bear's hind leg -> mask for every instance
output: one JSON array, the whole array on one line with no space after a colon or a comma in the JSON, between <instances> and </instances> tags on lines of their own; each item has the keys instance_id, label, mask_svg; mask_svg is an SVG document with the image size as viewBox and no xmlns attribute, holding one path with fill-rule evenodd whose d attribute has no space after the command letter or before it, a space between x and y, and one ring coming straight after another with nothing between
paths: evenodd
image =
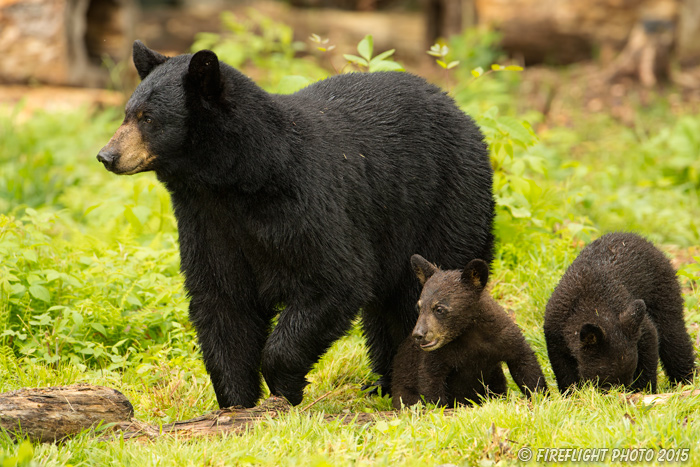
<instances>
[{"instance_id":1,"label":"bear's hind leg","mask_svg":"<svg viewBox=\"0 0 700 467\"><path fill-rule=\"evenodd\" d=\"M327 297L305 306L290 304L280 314L278 323L265 344L262 357L262 373L272 394L283 396L293 405L297 405L302 401L304 388L308 383L305 377L312 367L334 342L348 331L361 305L358 299L339 300L328 298L334 296L331 292Z\"/></svg>"},{"instance_id":2,"label":"bear's hind leg","mask_svg":"<svg viewBox=\"0 0 700 467\"><path fill-rule=\"evenodd\" d=\"M686 384L692 382L695 371L695 354L692 341L686 329L681 313L677 319L670 319L673 315L669 314L668 318L663 320L658 318L654 320L658 330L659 352L659 356L669 380L674 384ZM657 317L651 312L652 317Z\"/></svg>"},{"instance_id":3,"label":"bear's hind leg","mask_svg":"<svg viewBox=\"0 0 700 467\"><path fill-rule=\"evenodd\" d=\"M362 327L366 340L372 371L379 376L379 380L374 384L381 389L383 395L391 394L392 378L392 363L398 348L405 338L410 335L417 320L415 305L419 295L417 280L411 276L410 284L381 302L376 301L366 305L362 311Z\"/></svg>"}]
</instances>

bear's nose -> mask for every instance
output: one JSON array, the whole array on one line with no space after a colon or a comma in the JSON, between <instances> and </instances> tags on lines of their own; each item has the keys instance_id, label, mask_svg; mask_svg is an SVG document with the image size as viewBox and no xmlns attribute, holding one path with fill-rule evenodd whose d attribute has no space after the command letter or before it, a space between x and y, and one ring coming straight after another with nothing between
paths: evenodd
<instances>
[{"instance_id":1,"label":"bear's nose","mask_svg":"<svg viewBox=\"0 0 700 467\"><path fill-rule=\"evenodd\" d=\"M113 167L118 154L114 151L105 147L101 149L97 156L97 160L102 163L106 169L111 170Z\"/></svg>"},{"instance_id":2,"label":"bear's nose","mask_svg":"<svg viewBox=\"0 0 700 467\"><path fill-rule=\"evenodd\" d=\"M419 342L419 343L424 341L426 333L424 328L420 327L417 326L412 332L412 336L415 340Z\"/></svg>"}]
</instances>

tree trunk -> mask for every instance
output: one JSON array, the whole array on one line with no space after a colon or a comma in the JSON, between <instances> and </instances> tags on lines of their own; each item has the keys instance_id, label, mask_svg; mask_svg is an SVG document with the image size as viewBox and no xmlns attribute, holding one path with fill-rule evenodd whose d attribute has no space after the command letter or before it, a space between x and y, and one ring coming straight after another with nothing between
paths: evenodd
<instances>
[{"instance_id":1,"label":"tree trunk","mask_svg":"<svg viewBox=\"0 0 700 467\"><path fill-rule=\"evenodd\" d=\"M486 0L476 0L476 10L481 24L491 25L502 33L502 47L512 55L522 57L527 65L540 63L566 64L593 58L594 50L600 50L603 58L614 55L625 47L633 28L640 23L671 22L672 30L676 23L680 1L691 3L698 0Z\"/></svg>"},{"instance_id":2,"label":"tree trunk","mask_svg":"<svg viewBox=\"0 0 700 467\"><path fill-rule=\"evenodd\" d=\"M466 28L476 26L476 17L475 0L423 0L423 9L426 22L426 34L427 48L433 45L437 39L441 38L446 39L453 35L459 34Z\"/></svg>"},{"instance_id":3,"label":"tree trunk","mask_svg":"<svg viewBox=\"0 0 700 467\"><path fill-rule=\"evenodd\" d=\"M133 21L133 0L0 0L0 83L24 83L35 80L46 84L96 86L106 84L110 75L102 63L105 56L116 62L127 57L131 46Z\"/></svg>"},{"instance_id":4,"label":"tree trunk","mask_svg":"<svg viewBox=\"0 0 700 467\"><path fill-rule=\"evenodd\" d=\"M681 0L677 40L677 57L682 65L696 65L700 64L700 1L696 0Z\"/></svg>"},{"instance_id":5,"label":"tree trunk","mask_svg":"<svg viewBox=\"0 0 700 467\"><path fill-rule=\"evenodd\" d=\"M75 386L26 389L0 394L0 428L7 431L12 435L25 436L34 441L47 442L54 442L88 429L109 423L129 422L134 414L133 407L123 394L113 389L97 386L80 385Z\"/></svg>"}]
</instances>

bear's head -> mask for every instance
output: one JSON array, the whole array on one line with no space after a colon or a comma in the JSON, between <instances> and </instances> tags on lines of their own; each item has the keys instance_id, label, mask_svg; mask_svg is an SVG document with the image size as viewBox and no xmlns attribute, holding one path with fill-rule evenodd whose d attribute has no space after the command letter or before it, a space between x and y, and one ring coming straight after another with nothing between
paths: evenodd
<instances>
[{"instance_id":1,"label":"bear's head","mask_svg":"<svg viewBox=\"0 0 700 467\"><path fill-rule=\"evenodd\" d=\"M417 306L419 317L411 335L422 350L433 351L445 346L463 333L474 320L478 319L481 312L480 300L488 280L489 270L487 263L479 259L472 260L461 272L453 270L443 271L419 255L413 255L411 259L412 266L423 287Z\"/></svg>"},{"instance_id":2,"label":"bear's head","mask_svg":"<svg viewBox=\"0 0 700 467\"><path fill-rule=\"evenodd\" d=\"M639 299L627 301L622 307L622 313L607 309L611 303L590 302L577 305L585 309L578 310L577 314L586 318L582 321L571 323L567 334L568 344L578 362L580 376L583 380L590 381L602 388L609 388L613 386L628 386L632 384L638 361L638 342L641 336L643 320L647 319L645 301Z\"/></svg>"},{"instance_id":3,"label":"bear's head","mask_svg":"<svg viewBox=\"0 0 700 467\"><path fill-rule=\"evenodd\" d=\"M142 81L127 102L124 121L105 147L101 149L97 158L107 169L117 174L129 175L154 170L160 175L177 170L178 164L192 168L191 161L185 164L186 160L192 157L193 144L190 138L193 118L192 111L192 99L204 102L216 99L222 91L222 83L218 57L209 50L173 57L167 57L146 47L142 42L136 41L133 47L133 62ZM204 166L203 160L197 163Z\"/></svg>"}]
</instances>

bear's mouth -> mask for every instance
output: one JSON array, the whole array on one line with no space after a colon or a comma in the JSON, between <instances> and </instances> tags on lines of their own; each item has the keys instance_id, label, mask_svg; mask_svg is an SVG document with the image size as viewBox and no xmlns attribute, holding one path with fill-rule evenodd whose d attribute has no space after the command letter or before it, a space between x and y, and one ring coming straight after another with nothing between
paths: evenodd
<instances>
[{"instance_id":1,"label":"bear's mouth","mask_svg":"<svg viewBox=\"0 0 700 467\"><path fill-rule=\"evenodd\" d=\"M439 343L437 338L434 340L427 343L421 344L420 345L421 349L426 350L431 350L437 347Z\"/></svg>"}]
</instances>

